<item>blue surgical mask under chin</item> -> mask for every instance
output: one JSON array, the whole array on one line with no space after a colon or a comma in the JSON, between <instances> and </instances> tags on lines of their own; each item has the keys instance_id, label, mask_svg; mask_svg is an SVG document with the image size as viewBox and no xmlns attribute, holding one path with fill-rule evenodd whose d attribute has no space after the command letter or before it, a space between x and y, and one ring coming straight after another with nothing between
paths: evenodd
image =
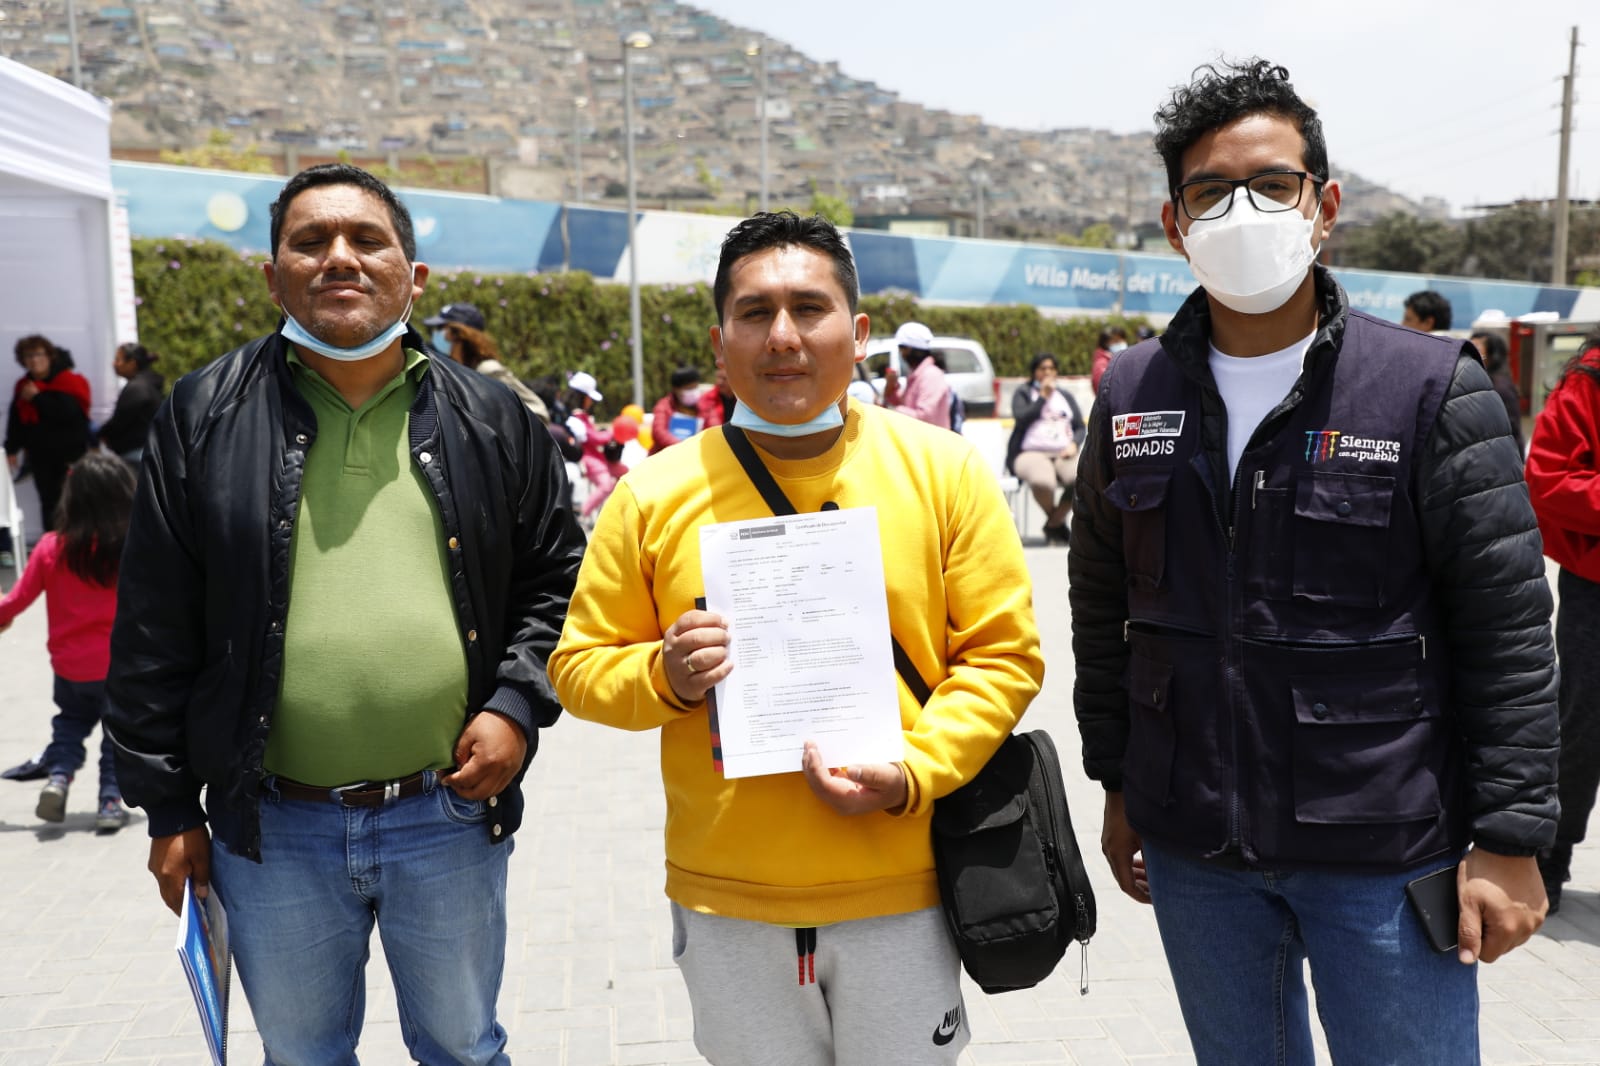
<instances>
[{"instance_id":1,"label":"blue surgical mask under chin","mask_svg":"<svg viewBox=\"0 0 1600 1066\"><path fill-rule=\"evenodd\" d=\"M806 422L791 424L773 423L761 417L747 403L739 402L731 417L731 424L749 432L755 432L785 437L801 437L813 435L841 427L845 423L838 402L831 403L814 417Z\"/></svg>"},{"instance_id":2,"label":"blue surgical mask under chin","mask_svg":"<svg viewBox=\"0 0 1600 1066\"><path fill-rule=\"evenodd\" d=\"M371 358L382 352L406 333L411 304L409 299L406 309L395 323L364 344L349 348L342 348L331 345L316 338L285 310L285 322L280 331L286 340L298 346L315 352L330 359L343 362L356 362Z\"/></svg>"}]
</instances>

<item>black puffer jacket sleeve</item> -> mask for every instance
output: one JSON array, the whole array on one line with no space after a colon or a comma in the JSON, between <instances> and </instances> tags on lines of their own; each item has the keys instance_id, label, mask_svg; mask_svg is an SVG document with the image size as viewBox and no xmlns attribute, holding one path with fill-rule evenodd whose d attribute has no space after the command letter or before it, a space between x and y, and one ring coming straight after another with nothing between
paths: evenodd
<instances>
[{"instance_id":1,"label":"black puffer jacket sleeve","mask_svg":"<svg viewBox=\"0 0 1600 1066\"><path fill-rule=\"evenodd\" d=\"M1503 403L1478 360L1464 354L1457 363L1448 392L1416 468L1425 552L1451 651L1454 708L1465 750L1468 814L1473 842L1497 854L1528 855L1552 842L1558 813L1556 774L1558 742L1557 679L1550 623L1552 601L1536 522Z\"/></svg>"},{"instance_id":2,"label":"black puffer jacket sleeve","mask_svg":"<svg viewBox=\"0 0 1600 1066\"><path fill-rule=\"evenodd\" d=\"M1087 775L1112 791L1121 791L1123 760L1129 733L1127 697L1123 682L1129 652L1122 631L1128 615L1126 577L1120 512L1106 500L1105 489L1111 478L1111 441L1105 401L1093 406L1078 468L1068 562L1073 651L1075 659L1074 705L1081 735L1084 766ZM1113 371L1109 370L1102 381L1101 402Z\"/></svg>"}]
</instances>

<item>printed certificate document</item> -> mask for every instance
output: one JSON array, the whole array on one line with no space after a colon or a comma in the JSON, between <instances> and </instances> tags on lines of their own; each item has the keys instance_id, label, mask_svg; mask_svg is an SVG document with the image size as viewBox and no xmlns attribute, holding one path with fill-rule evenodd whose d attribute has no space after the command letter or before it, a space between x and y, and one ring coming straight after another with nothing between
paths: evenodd
<instances>
[{"instance_id":1,"label":"printed certificate document","mask_svg":"<svg viewBox=\"0 0 1600 1066\"><path fill-rule=\"evenodd\" d=\"M899 761L903 748L876 508L857 508L707 525L700 529L706 607L730 620L732 673L714 689L723 772L727 779L799 771L804 741L815 740L829 766Z\"/></svg>"}]
</instances>

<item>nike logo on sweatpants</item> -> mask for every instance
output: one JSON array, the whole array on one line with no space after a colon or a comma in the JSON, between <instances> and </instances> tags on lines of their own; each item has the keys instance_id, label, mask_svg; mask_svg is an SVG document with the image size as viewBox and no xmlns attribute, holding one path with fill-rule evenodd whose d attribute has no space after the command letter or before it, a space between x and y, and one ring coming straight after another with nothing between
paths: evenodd
<instances>
[{"instance_id":1,"label":"nike logo on sweatpants","mask_svg":"<svg viewBox=\"0 0 1600 1066\"><path fill-rule=\"evenodd\" d=\"M953 1009L946 1012L940 1025L936 1027L931 1040L935 1046L944 1046L950 1043L959 1029L961 1018L961 1008L959 1005Z\"/></svg>"}]
</instances>

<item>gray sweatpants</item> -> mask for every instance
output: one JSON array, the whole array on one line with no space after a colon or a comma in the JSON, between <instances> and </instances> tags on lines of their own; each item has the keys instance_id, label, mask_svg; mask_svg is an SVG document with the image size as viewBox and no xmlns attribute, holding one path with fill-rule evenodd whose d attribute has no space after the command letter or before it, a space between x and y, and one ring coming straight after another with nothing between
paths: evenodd
<instances>
[{"instance_id":1,"label":"gray sweatpants","mask_svg":"<svg viewBox=\"0 0 1600 1066\"><path fill-rule=\"evenodd\" d=\"M971 1037L960 989L960 961L939 908L802 929L702 914L672 903L673 954L686 982L692 1005L696 1048L715 1066L953 1066Z\"/></svg>"}]
</instances>

